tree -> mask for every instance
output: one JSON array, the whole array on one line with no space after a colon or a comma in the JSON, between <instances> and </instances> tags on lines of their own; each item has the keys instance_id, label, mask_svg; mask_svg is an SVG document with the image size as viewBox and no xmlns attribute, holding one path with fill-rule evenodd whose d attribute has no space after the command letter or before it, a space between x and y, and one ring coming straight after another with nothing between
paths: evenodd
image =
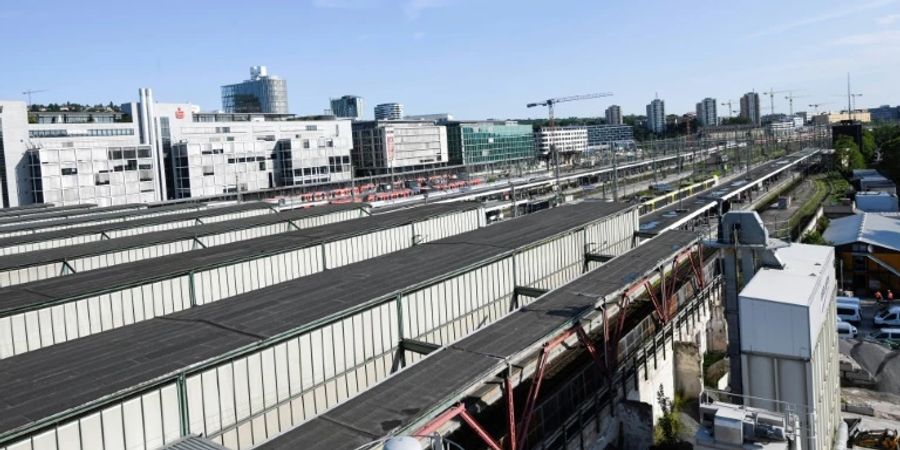
<instances>
[{"instance_id":1,"label":"tree","mask_svg":"<svg viewBox=\"0 0 900 450\"><path fill-rule=\"evenodd\" d=\"M835 152L835 157L840 165L844 168L849 170L865 168L866 167L865 160L858 147L851 137L843 135L838 137L834 144Z\"/></svg>"},{"instance_id":2,"label":"tree","mask_svg":"<svg viewBox=\"0 0 900 450\"><path fill-rule=\"evenodd\" d=\"M872 163L875 159L877 148L874 135L872 131L868 130L864 130L862 138L862 147L860 151L867 164Z\"/></svg>"},{"instance_id":3,"label":"tree","mask_svg":"<svg viewBox=\"0 0 900 450\"><path fill-rule=\"evenodd\" d=\"M883 172L895 181L900 180L900 136L899 136L881 145L882 160L880 168L881 168Z\"/></svg>"},{"instance_id":4,"label":"tree","mask_svg":"<svg viewBox=\"0 0 900 450\"><path fill-rule=\"evenodd\" d=\"M900 124L885 124L875 127L872 132L876 146L880 147L884 146L887 142L899 137L900 137Z\"/></svg>"}]
</instances>

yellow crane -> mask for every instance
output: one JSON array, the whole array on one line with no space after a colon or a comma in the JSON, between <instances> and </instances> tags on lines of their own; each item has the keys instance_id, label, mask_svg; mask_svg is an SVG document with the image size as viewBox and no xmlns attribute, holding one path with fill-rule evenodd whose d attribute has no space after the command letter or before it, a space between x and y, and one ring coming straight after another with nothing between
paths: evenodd
<instances>
[{"instance_id":1,"label":"yellow crane","mask_svg":"<svg viewBox=\"0 0 900 450\"><path fill-rule=\"evenodd\" d=\"M555 143L555 128L554 105L559 103L586 100L612 96L612 92L604 92L600 93L596 93L548 99L526 104L527 108L539 107L548 107L548 127L550 132L548 142L550 147L550 151L554 160L556 184L556 202L560 205L561 194L559 156Z\"/></svg>"}]
</instances>

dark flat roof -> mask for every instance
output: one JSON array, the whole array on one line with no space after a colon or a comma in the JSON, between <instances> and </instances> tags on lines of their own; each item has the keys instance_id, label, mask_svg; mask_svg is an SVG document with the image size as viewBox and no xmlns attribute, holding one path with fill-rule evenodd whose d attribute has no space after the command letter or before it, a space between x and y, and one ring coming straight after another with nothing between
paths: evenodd
<instances>
[{"instance_id":1,"label":"dark flat roof","mask_svg":"<svg viewBox=\"0 0 900 450\"><path fill-rule=\"evenodd\" d=\"M533 303L508 316L481 329L456 343L442 349L342 404L256 448L268 450L283 449L301 449L316 450L353 449L386 435L393 430L411 425L413 421L424 416L441 412L439 408L461 397L472 385L506 368L506 358L518 358L525 351L538 345L555 331L569 327L574 320L595 308L604 297L616 295L634 281L655 270L662 263L670 260L686 247L698 241L698 236L690 232L677 230L667 232L538 299Z\"/></svg>"},{"instance_id":2,"label":"dark flat roof","mask_svg":"<svg viewBox=\"0 0 900 450\"><path fill-rule=\"evenodd\" d=\"M447 275L489 262L516 249L581 227L588 223L633 209L628 205L591 202L551 209L342 267L338 270L329 270L187 310L0 360L0 431L0 435L27 426L33 422L141 384L171 376L174 372L287 331L297 332L354 312L405 289L437 281ZM392 213L358 220L371 220L401 213Z\"/></svg>"},{"instance_id":3,"label":"dark flat roof","mask_svg":"<svg viewBox=\"0 0 900 450\"><path fill-rule=\"evenodd\" d=\"M140 204L124 204L104 207L88 208L78 208L62 210L42 210L38 213L30 214L26 216L10 217L0 217L0 232L4 232L6 227L19 224L22 222L47 219L44 223L53 222L57 224L58 220L72 219L86 215L97 215L107 213L126 211L131 211L141 209L146 209L146 205Z\"/></svg>"},{"instance_id":4,"label":"dark flat roof","mask_svg":"<svg viewBox=\"0 0 900 450\"><path fill-rule=\"evenodd\" d=\"M272 208L269 204L262 202L251 202L221 207L206 207L196 204L181 204L116 214L115 217L128 217L152 214L161 210L166 211L186 210L186 212L166 214L158 216L78 227L67 229L30 233L30 234L0 238L0 248L69 237L77 235L85 235L125 229L136 228L143 226L162 224L186 220L197 219L250 210ZM81 222L89 222L100 219L101 215L82 218ZM106 215L101 218L108 218L113 215ZM6 231L0 228L0 232Z\"/></svg>"},{"instance_id":5,"label":"dark flat roof","mask_svg":"<svg viewBox=\"0 0 900 450\"><path fill-rule=\"evenodd\" d=\"M33 204L30 204L13 207L0 208L0 217L9 217L25 215L39 213L49 211L53 208L67 208L65 207L56 207L51 203L37 203ZM76 209L80 207L83 208L94 207L94 204L84 204L82 205L72 205Z\"/></svg>"},{"instance_id":6,"label":"dark flat roof","mask_svg":"<svg viewBox=\"0 0 900 450\"><path fill-rule=\"evenodd\" d=\"M69 260L84 257L172 242L256 227L315 217L343 211L347 211L364 208L366 204L355 204L323 205L312 208L293 209L271 214L266 214L219 222L129 236L43 250L0 256L0 271Z\"/></svg>"},{"instance_id":7,"label":"dark flat roof","mask_svg":"<svg viewBox=\"0 0 900 450\"><path fill-rule=\"evenodd\" d=\"M183 275L193 270L201 270L259 257L293 250L375 230L391 228L412 222L457 211L477 208L477 204L466 203L436 204L381 215L377 215L227 244L122 264L79 273L0 288L0 317L25 308L39 307L52 302L70 300L92 295L108 290L119 290L126 286Z\"/></svg>"},{"instance_id":8,"label":"dark flat roof","mask_svg":"<svg viewBox=\"0 0 900 450\"><path fill-rule=\"evenodd\" d=\"M87 224L97 221L133 217L139 217L169 211L189 210L203 207L199 205L181 205L174 205L162 206L155 208L149 208L125 210L120 210L108 213L86 216L78 216L70 218L64 218L33 223L15 224L0 226L0 234L12 232L38 230L45 228L56 226ZM73 230L64 230L71 235Z\"/></svg>"}]
</instances>

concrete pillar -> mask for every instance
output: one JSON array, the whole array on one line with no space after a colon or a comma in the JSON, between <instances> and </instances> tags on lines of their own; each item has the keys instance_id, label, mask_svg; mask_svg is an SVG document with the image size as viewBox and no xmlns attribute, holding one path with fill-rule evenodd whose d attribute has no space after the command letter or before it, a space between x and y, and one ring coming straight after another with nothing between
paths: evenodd
<instances>
[{"instance_id":1,"label":"concrete pillar","mask_svg":"<svg viewBox=\"0 0 900 450\"><path fill-rule=\"evenodd\" d=\"M647 403L637 401L625 400L616 405L616 416L619 420L619 434L618 439L619 445L616 447L623 450L644 450L650 448L653 444L653 421L652 406Z\"/></svg>"},{"instance_id":2,"label":"concrete pillar","mask_svg":"<svg viewBox=\"0 0 900 450\"><path fill-rule=\"evenodd\" d=\"M675 342L673 354L674 356L674 383L675 391L681 394L685 400L697 399L703 388L702 377L701 354L698 345L692 342Z\"/></svg>"}]
</instances>

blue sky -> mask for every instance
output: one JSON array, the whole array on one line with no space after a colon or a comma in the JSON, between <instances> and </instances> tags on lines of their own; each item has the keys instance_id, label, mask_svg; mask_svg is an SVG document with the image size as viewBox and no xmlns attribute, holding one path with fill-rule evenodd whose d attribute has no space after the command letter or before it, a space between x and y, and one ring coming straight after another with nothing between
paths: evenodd
<instances>
[{"instance_id":1,"label":"blue sky","mask_svg":"<svg viewBox=\"0 0 900 450\"><path fill-rule=\"evenodd\" d=\"M690 111L703 96L735 101L748 90L795 90L797 110L811 103L827 103L835 109L845 105L845 73L852 72L854 91L864 93L856 105L900 104L900 0L695 1L519 0L428 0L168 1L42 1L0 0L0 99L22 99L25 89L48 89L34 97L34 102L124 102L136 99L138 87L151 87L158 101L191 101L206 110L220 109L219 86L247 78L250 65L261 64L288 80L290 109L299 114L321 113L331 97L351 93L365 97L368 117L375 103L401 101L409 114L448 112L459 118L519 118L541 116L546 112L524 108L528 101L598 91L613 91L614 97L558 106L558 116L597 116L611 103L621 104L625 113L640 113L657 92L671 114ZM776 95L776 112L787 112L787 100Z\"/></svg>"}]
</instances>

